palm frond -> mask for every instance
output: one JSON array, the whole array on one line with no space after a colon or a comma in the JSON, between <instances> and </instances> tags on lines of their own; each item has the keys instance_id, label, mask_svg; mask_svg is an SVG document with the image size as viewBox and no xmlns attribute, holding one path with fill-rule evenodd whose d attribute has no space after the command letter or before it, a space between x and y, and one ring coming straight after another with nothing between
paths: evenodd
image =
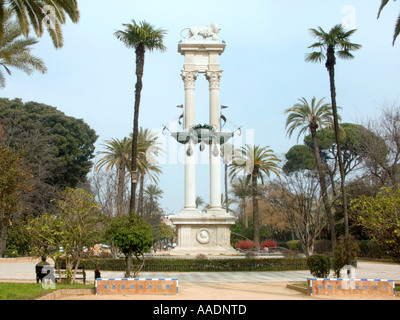
<instances>
[{"instance_id":1,"label":"palm frond","mask_svg":"<svg viewBox=\"0 0 400 320\"><path fill-rule=\"evenodd\" d=\"M18 23L12 19L12 13L11 9L7 9L2 13L5 18L3 22L3 36L0 41L0 65L4 67L4 68L10 76L11 74L10 68L15 68L21 70L29 75L36 71L43 73L47 72L47 69L43 61L39 58L31 54L32 48L38 41L31 37L24 37L21 29ZM5 85L4 74L2 84Z\"/></svg>"},{"instance_id":2,"label":"palm frond","mask_svg":"<svg viewBox=\"0 0 400 320\"><path fill-rule=\"evenodd\" d=\"M310 34L319 40L317 42L308 47L317 51L307 54L305 58L306 62L317 62L319 63L328 58L324 53L329 48L338 49L338 56L343 59L350 59L354 58L350 51L355 51L361 49L362 46L360 44L350 43L349 38L357 31L356 29L350 30L346 30L342 24L337 24L327 33L320 27L317 29L310 29Z\"/></svg>"},{"instance_id":3,"label":"palm frond","mask_svg":"<svg viewBox=\"0 0 400 320\"><path fill-rule=\"evenodd\" d=\"M339 50L338 52L337 50L337 54L341 59L345 60L349 60L354 59L354 55L347 50Z\"/></svg>"},{"instance_id":4,"label":"palm frond","mask_svg":"<svg viewBox=\"0 0 400 320\"><path fill-rule=\"evenodd\" d=\"M80 15L77 2L76 0L10 0L6 1L0 1L0 20L4 22L4 14L5 10L10 10L15 16L16 20L23 35L28 36L31 27L32 27L37 37L41 37L43 35L44 29L48 29L51 38L55 47L60 48L63 44L61 26L66 23L66 17L69 16L72 22L75 23L79 22ZM3 24L0 27L0 39L2 39L4 32ZM51 20L51 25L45 24ZM9 4L7 7L5 3Z\"/></svg>"},{"instance_id":5,"label":"palm frond","mask_svg":"<svg viewBox=\"0 0 400 320\"><path fill-rule=\"evenodd\" d=\"M398 36L399 36L400 32L400 16L399 14L395 28L393 43L392 44L394 45Z\"/></svg>"},{"instance_id":6,"label":"palm frond","mask_svg":"<svg viewBox=\"0 0 400 320\"><path fill-rule=\"evenodd\" d=\"M6 80L1 70L0 71L0 89L5 87L6 85Z\"/></svg>"},{"instance_id":7,"label":"palm frond","mask_svg":"<svg viewBox=\"0 0 400 320\"><path fill-rule=\"evenodd\" d=\"M386 6L389 1L390 0L382 0L378 13L377 19L379 19L381 13L384 7Z\"/></svg>"},{"instance_id":8,"label":"palm frond","mask_svg":"<svg viewBox=\"0 0 400 320\"><path fill-rule=\"evenodd\" d=\"M164 36L166 35L166 31L161 29L157 29L152 25L144 21L137 23L133 19L131 24L122 24L126 28L123 30L119 30L114 33L115 37L119 40L123 42L126 47L131 48L136 48L140 45L144 46L146 50L152 51L154 50L165 51L166 49L163 43Z\"/></svg>"},{"instance_id":9,"label":"palm frond","mask_svg":"<svg viewBox=\"0 0 400 320\"><path fill-rule=\"evenodd\" d=\"M306 54L305 62L310 62L319 63L326 59L326 56L321 52L311 52L313 53Z\"/></svg>"}]
</instances>

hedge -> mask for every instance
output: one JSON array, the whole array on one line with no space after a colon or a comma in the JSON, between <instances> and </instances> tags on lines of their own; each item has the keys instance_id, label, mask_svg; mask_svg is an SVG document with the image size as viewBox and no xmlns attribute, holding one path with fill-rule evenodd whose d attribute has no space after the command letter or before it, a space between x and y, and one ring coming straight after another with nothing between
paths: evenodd
<instances>
[{"instance_id":1,"label":"hedge","mask_svg":"<svg viewBox=\"0 0 400 320\"><path fill-rule=\"evenodd\" d=\"M256 259L252 258L240 259L235 258L221 259L179 259L170 258L166 259L160 258L147 258L144 266L142 272L223 272L246 271L280 271L303 270L308 270L306 259ZM82 260L80 268L84 267L87 270L93 270L97 265L103 271L125 271L125 259L97 259L95 260ZM65 268L65 261L61 260L60 263L61 268ZM139 263L133 259L133 265Z\"/></svg>"}]
</instances>

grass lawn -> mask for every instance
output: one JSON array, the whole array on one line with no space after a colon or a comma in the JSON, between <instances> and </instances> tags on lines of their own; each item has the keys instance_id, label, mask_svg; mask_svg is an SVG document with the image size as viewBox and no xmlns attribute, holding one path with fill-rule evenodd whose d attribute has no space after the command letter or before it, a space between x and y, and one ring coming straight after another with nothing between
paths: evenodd
<instances>
[{"instance_id":1,"label":"grass lawn","mask_svg":"<svg viewBox=\"0 0 400 320\"><path fill-rule=\"evenodd\" d=\"M35 299L41 296L59 289L90 289L94 287L94 285L90 285L76 284L72 285L64 284L56 284L56 290L47 289L43 289L42 284L30 283L0 283L0 300L30 300Z\"/></svg>"}]
</instances>

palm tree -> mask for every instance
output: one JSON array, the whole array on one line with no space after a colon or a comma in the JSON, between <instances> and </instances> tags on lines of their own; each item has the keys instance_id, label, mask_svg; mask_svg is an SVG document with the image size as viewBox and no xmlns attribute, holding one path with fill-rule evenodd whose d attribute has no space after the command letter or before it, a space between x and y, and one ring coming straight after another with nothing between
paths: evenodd
<instances>
[{"instance_id":1,"label":"palm tree","mask_svg":"<svg viewBox=\"0 0 400 320\"><path fill-rule=\"evenodd\" d=\"M152 183L158 183L159 179L158 180L158 175L162 173L161 167L157 166L158 165L153 165L146 161L141 161L139 165L138 163L138 168L140 175L139 184L140 182L139 193L137 208L137 213L141 215L143 214L144 191L145 179L146 177Z\"/></svg>"},{"instance_id":2,"label":"palm tree","mask_svg":"<svg viewBox=\"0 0 400 320\"><path fill-rule=\"evenodd\" d=\"M240 177L236 179L231 183L232 188L230 192L234 195L233 196L239 199L239 205L241 210L242 210L244 217L244 222L245 228L248 228L248 217L246 212L246 208L250 198L252 195L252 189L243 177Z\"/></svg>"},{"instance_id":3,"label":"palm tree","mask_svg":"<svg viewBox=\"0 0 400 320\"><path fill-rule=\"evenodd\" d=\"M231 177L231 181L236 178L238 174L243 174L246 178L246 183L252 182L253 219L254 238L254 242L258 244L260 243L259 221L258 202L258 193L257 182L260 178L262 185L264 182L264 175L270 177L271 173L275 173L279 177L280 168L278 164L281 160L274 155L272 150L267 147L263 147L247 145L241 148L241 152L235 152L231 167L229 174Z\"/></svg>"},{"instance_id":4,"label":"palm tree","mask_svg":"<svg viewBox=\"0 0 400 320\"><path fill-rule=\"evenodd\" d=\"M12 18L12 14L11 10L6 10L2 12L4 20L0 20L3 25L3 35L0 41L0 66L3 67L0 70L0 88L4 88L6 84L6 79L2 71L4 69L10 75L12 74L10 68L15 68L21 70L30 75L36 70L44 74L47 70L44 63L41 59L36 57L31 54L32 46L37 43L37 40L30 37L22 37L22 32L19 26Z\"/></svg>"},{"instance_id":5,"label":"palm tree","mask_svg":"<svg viewBox=\"0 0 400 320\"><path fill-rule=\"evenodd\" d=\"M397 38L400 33L400 14L399 16L396 23L395 28L393 41L392 45L394 46L395 42ZM378 15L378 20L379 18L381 13L384 7L388 4L389 0L382 0L379 10Z\"/></svg>"},{"instance_id":6,"label":"palm tree","mask_svg":"<svg viewBox=\"0 0 400 320\"><path fill-rule=\"evenodd\" d=\"M327 33L320 27L317 29L310 29L311 35L317 39L317 42L308 47L318 51L312 52L306 56L306 61L309 62L319 63L324 60L326 61L325 65L329 73L332 111L333 115L335 136L337 147L337 155L341 179L341 187L345 225L345 231L346 235L349 235L347 205L347 200L345 188L345 176L341 151L339 122L337 109L336 98L335 76L336 54L339 58L348 60L355 58L351 52L361 49L362 45L351 43L349 40L350 36L354 34L356 30L352 30L346 31L342 25L338 24L331 29L329 33Z\"/></svg>"},{"instance_id":7,"label":"palm tree","mask_svg":"<svg viewBox=\"0 0 400 320\"><path fill-rule=\"evenodd\" d=\"M126 137L121 140L117 139L113 139L105 141L102 145L106 150L98 153L104 155L97 163L95 169L98 172L102 167L106 166L105 168L106 172L116 167L117 177L117 198L116 205L117 203L116 216L122 215L123 211L124 196L125 190L126 174L128 167L129 159L131 152L131 140Z\"/></svg>"},{"instance_id":8,"label":"palm tree","mask_svg":"<svg viewBox=\"0 0 400 320\"><path fill-rule=\"evenodd\" d=\"M137 181L133 179L133 175L137 173L137 160L138 130L139 110L141 97L141 93L143 85L142 81L143 75L145 54L146 50L152 51L155 50L165 51L166 47L164 46L163 41L166 31L161 29L156 29L151 25L144 21L137 24L133 19L131 24L123 24L126 30L120 30L114 33L117 38L124 43L126 47L135 49L136 57L136 75L137 79L135 88L135 100L134 113L133 130L131 166L131 176L132 174L131 186L130 212L133 212L135 208L135 196L137 184Z\"/></svg>"},{"instance_id":9,"label":"palm tree","mask_svg":"<svg viewBox=\"0 0 400 320\"><path fill-rule=\"evenodd\" d=\"M160 167L156 165L155 157L159 155L165 151L161 149L161 144L162 143L158 142L158 137L155 133L148 129L143 129L141 126L138 133L138 153L137 164L138 170L140 174L139 185L140 183L139 191L139 195L137 208L137 212L142 215L143 211L143 202L144 184L146 173L152 183L158 183L158 174L163 173ZM132 140L132 133L131 138Z\"/></svg>"},{"instance_id":10,"label":"palm tree","mask_svg":"<svg viewBox=\"0 0 400 320\"><path fill-rule=\"evenodd\" d=\"M149 201L150 205L150 212L152 213L155 207L155 203L161 198L162 198L163 192L157 185L149 184L144 191L144 193L147 197Z\"/></svg>"},{"instance_id":11,"label":"palm tree","mask_svg":"<svg viewBox=\"0 0 400 320\"><path fill-rule=\"evenodd\" d=\"M222 161L223 159L224 167L224 181L225 195L225 199L221 202L225 204L225 208L226 212L229 212L229 204L228 181L228 167L232 160L233 156L233 147L230 143L225 143L221 149Z\"/></svg>"},{"instance_id":12,"label":"palm tree","mask_svg":"<svg viewBox=\"0 0 400 320\"><path fill-rule=\"evenodd\" d=\"M197 196L195 202L196 207L197 209L200 205L201 206L205 205L205 201L204 200L201 196Z\"/></svg>"},{"instance_id":13,"label":"palm tree","mask_svg":"<svg viewBox=\"0 0 400 320\"><path fill-rule=\"evenodd\" d=\"M16 23L18 24L23 35L27 37L31 26L38 37L42 36L45 28L47 29L55 47L59 48L63 46L63 38L61 29L61 25L66 23L66 16L69 16L72 22L75 23L79 22L80 13L79 13L77 0L26 0L22 1L18 0L10 0L6 1L0 1L0 41L2 40L5 34L5 27L4 18L7 14L6 13L9 9L16 17Z\"/></svg>"},{"instance_id":14,"label":"palm tree","mask_svg":"<svg viewBox=\"0 0 400 320\"><path fill-rule=\"evenodd\" d=\"M334 221L331 211L331 206L329 202L328 197L325 174L322 163L317 138L317 129L325 127L333 127L333 116L330 104L324 102L325 98L321 99L317 102L315 96L311 101L311 106L307 100L303 97L292 107L285 110L284 113L289 114L286 123L287 133L290 138L294 131L299 129L299 134L297 139L299 139L300 135L308 131L311 133L315 162L318 173L322 196L330 227L331 234L332 246L334 247L336 240Z\"/></svg>"}]
</instances>

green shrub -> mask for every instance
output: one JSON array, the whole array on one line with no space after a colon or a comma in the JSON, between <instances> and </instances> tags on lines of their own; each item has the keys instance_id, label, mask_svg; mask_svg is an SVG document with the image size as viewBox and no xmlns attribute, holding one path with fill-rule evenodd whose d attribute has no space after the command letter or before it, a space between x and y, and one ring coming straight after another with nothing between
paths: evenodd
<instances>
[{"instance_id":1,"label":"green shrub","mask_svg":"<svg viewBox=\"0 0 400 320\"><path fill-rule=\"evenodd\" d=\"M359 253L359 248L358 244L351 235L347 236L343 236L339 237L334 250L333 267L336 277L339 278L341 277L341 270L347 265L351 265L352 262L357 259L358 251Z\"/></svg>"},{"instance_id":2,"label":"green shrub","mask_svg":"<svg viewBox=\"0 0 400 320\"><path fill-rule=\"evenodd\" d=\"M186 259L180 258L174 258L147 258L143 267L142 272L224 272L247 271L279 271L302 270L307 270L306 259L262 259L250 257L245 259L241 258L219 259L210 258L201 260L190 258ZM97 259L96 261L86 260L82 260L81 265L88 273L98 265L101 271L122 271L126 268L124 259ZM60 259L58 262L61 268L65 268L65 261ZM132 262L133 267L137 262L134 258Z\"/></svg>"},{"instance_id":3,"label":"green shrub","mask_svg":"<svg viewBox=\"0 0 400 320\"><path fill-rule=\"evenodd\" d=\"M331 267L331 263L330 258L324 255L318 254L317 255L313 255L307 258L307 265L312 275L318 278L325 278L329 275Z\"/></svg>"},{"instance_id":4,"label":"green shrub","mask_svg":"<svg viewBox=\"0 0 400 320\"><path fill-rule=\"evenodd\" d=\"M386 257L387 256L384 249L375 241L371 240L361 240L359 241L358 241L360 252L359 250L359 255L360 257L371 258L381 259Z\"/></svg>"},{"instance_id":5,"label":"green shrub","mask_svg":"<svg viewBox=\"0 0 400 320\"><path fill-rule=\"evenodd\" d=\"M290 240L292 241L288 241L287 244L288 248L292 250L296 250L299 249L299 240Z\"/></svg>"}]
</instances>

